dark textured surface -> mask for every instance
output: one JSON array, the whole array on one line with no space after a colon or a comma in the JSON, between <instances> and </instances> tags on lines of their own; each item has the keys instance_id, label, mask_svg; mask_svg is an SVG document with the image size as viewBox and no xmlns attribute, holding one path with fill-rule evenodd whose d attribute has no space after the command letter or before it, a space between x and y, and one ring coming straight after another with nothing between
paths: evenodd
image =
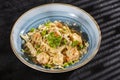
<instances>
[{"instance_id":1,"label":"dark textured surface","mask_svg":"<svg viewBox=\"0 0 120 80\"><path fill-rule=\"evenodd\" d=\"M120 80L120 0L0 0L0 80ZM66 3L71 4L77 6L83 9L89 13L95 18L99 25L102 33L102 41L100 49L98 53L92 61L91 61L86 65L83 67L73 71L65 73L59 74L50 74L37 71L30 68L26 66L18 60L11 49L9 39L11 30L14 23L18 18L18 17L26 11L36 6L38 6L42 4L51 3L53 3L54 2Z\"/></svg>"}]
</instances>

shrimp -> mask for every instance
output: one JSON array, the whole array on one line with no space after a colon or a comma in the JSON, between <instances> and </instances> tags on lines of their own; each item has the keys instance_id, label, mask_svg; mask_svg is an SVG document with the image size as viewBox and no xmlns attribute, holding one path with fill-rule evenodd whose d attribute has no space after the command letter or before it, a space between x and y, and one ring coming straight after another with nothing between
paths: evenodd
<instances>
[{"instance_id":1,"label":"shrimp","mask_svg":"<svg viewBox=\"0 0 120 80\"><path fill-rule=\"evenodd\" d=\"M41 34L38 32L34 33L31 37L31 40L36 43L39 43L41 39Z\"/></svg>"},{"instance_id":2,"label":"shrimp","mask_svg":"<svg viewBox=\"0 0 120 80\"><path fill-rule=\"evenodd\" d=\"M63 27L62 23L61 23L57 21L54 22L57 27L62 28Z\"/></svg>"},{"instance_id":3,"label":"shrimp","mask_svg":"<svg viewBox=\"0 0 120 80\"><path fill-rule=\"evenodd\" d=\"M72 48L74 47L68 47L68 50L66 52L66 59L69 63L69 61L74 61L79 59L79 52L76 47Z\"/></svg>"},{"instance_id":4,"label":"shrimp","mask_svg":"<svg viewBox=\"0 0 120 80\"><path fill-rule=\"evenodd\" d=\"M49 58L50 58L48 54L43 52L41 53L36 56L36 61L37 59L38 63L43 64L47 64L49 62Z\"/></svg>"},{"instance_id":5,"label":"shrimp","mask_svg":"<svg viewBox=\"0 0 120 80\"><path fill-rule=\"evenodd\" d=\"M31 56L31 57L33 61L34 62L41 65L46 68L54 69L59 68L63 68L67 65L68 67L69 64L76 63L77 60L78 62L80 58L86 53L87 53L87 49L89 45L82 37L83 37L82 34L71 28L72 23L67 22L55 21L52 22L50 21L47 22L43 24L40 24L38 28L31 28L31 30L27 33L25 35L21 35L21 38L24 40L23 45L23 52L26 53ZM73 25L74 27L74 24Z\"/></svg>"},{"instance_id":6,"label":"shrimp","mask_svg":"<svg viewBox=\"0 0 120 80\"><path fill-rule=\"evenodd\" d=\"M53 57L53 63L56 65L63 65L63 60L64 62L63 56L64 58L63 54L59 53L56 53Z\"/></svg>"},{"instance_id":7,"label":"shrimp","mask_svg":"<svg viewBox=\"0 0 120 80\"><path fill-rule=\"evenodd\" d=\"M51 53L58 53L62 52L62 51L65 47L66 46L62 46L60 47L55 49L53 48L49 48Z\"/></svg>"}]
</instances>

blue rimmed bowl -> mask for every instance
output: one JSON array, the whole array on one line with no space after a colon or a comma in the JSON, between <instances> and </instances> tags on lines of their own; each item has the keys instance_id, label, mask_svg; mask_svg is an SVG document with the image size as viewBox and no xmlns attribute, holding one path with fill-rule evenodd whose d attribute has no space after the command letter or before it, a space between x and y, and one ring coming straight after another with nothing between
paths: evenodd
<instances>
[{"instance_id":1,"label":"blue rimmed bowl","mask_svg":"<svg viewBox=\"0 0 120 80\"><path fill-rule=\"evenodd\" d=\"M88 13L81 9L71 5L65 4L55 3L51 3L53 4L48 4L36 7L24 13L15 23L12 29L11 35L10 38L11 46L15 54L21 62L22 62L28 66L39 71L41 71L51 73L58 73L70 71L75 69L79 68L89 62L96 54L100 46L101 38L101 33L98 25L94 19ZM28 30L33 27L37 28L39 24L41 24L49 20L51 21L58 20L59 20L63 22L70 24L68 25L76 24L76 26L72 26L72 28L76 29L78 31L82 31L83 33L83 37L88 41L89 45L88 51L82 58L79 62L67 68L63 69L56 69L50 70L52 69L46 69L40 66L35 64L31 61L28 58L23 52L21 52L22 39L20 38L20 34L23 34L29 31Z\"/></svg>"}]
</instances>

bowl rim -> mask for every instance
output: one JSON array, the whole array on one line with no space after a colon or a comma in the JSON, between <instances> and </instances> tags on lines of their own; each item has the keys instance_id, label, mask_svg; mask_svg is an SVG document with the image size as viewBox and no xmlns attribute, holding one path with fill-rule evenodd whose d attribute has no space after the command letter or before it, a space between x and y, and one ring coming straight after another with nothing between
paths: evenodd
<instances>
[{"instance_id":1,"label":"bowl rim","mask_svg":"<svg viewBox=\"0 0 120 80\"><path fill-rule=\"evenodd\" d=\"M32 68L39 71L50 73L61 73L71 71L81 67L85 65L92 60L97 53L100 47L101 39L101 33L99 25L97 23L93 17L88 13L84 10L76 6L64 3L47 3L49 4L45 4L38 6L34 7L28 10L20 16L14 24L11 31L10 38L10 44L13 51L13 52L20 61L31 68ZM85 13L86 15L90 17L90 18L94 23L96 26L98 30L99 35L99 39L98 44L96 50L92 53L93 54L89 57L83 62L79 65L77 65L71 68L67 68L60 70L62 69L52 70L48 70L44 68L44 69L41 68L33 65L28 62L25 60L19 55L18 54L16 50L14 45L12 44L14 44L12 34L13 36L13 31L15 27L15 24L18 23L18 22L24 15L32 10L40 7L47 6L48 5L62 5L74 8Z\"/></svg>"}]
</instances>

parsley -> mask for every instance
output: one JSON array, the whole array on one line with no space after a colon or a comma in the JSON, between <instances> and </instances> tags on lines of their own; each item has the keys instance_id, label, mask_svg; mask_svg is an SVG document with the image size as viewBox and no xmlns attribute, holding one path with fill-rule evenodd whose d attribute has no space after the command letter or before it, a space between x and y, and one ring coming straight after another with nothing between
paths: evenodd
<instances>
[{"instance_id":1,"label":"parsley","mask_svg":"<svg viewBox=\"0 0 120 80\"><path fill-rule=\"evenodd\" d=\"M85 46L82 45L84 44L81 44L77 46L77 49L80 50L84 48Z\"/></svg>"},{"instance_id":2,"label":"parsley","mask_svg":"<svg viewBox=\"0 0 120 80\"><path fill-rule=\"evenodd\" d=\"M42 33L42 36L45 36L47 34L47 30L43 30L45 31L42 31L41 35Z\"/></svg>"},{"instance_id":3,"label":"parsley","mask_svg":"<svg viewBox=\"0 0 120 80\"><path fill-rule=\"evenodd\" d=\"M63 45L66 45L67 44L67 40L65 39L63 39L62 42Z\"/></svg>"},{"instance_id":4,"label":"parsley","mask_svg":"<svg viewBox=\"0 0 120 80\"><path fill-rule=\"evenodd\" d=\"M51 32L47 37L48 44L52 47L55 48L59 46L60 46L60 45L62 38L61 36L55 36L54 32Z\"/></svg>"},{"instance_id":5,"label":"parsley","mask_svg":"<svg viewBox=\"0 0 120 80\"><path fill-rule=\"evenodd\" d=\"M42 52L39 50L37 50L37 54L40 54Z\"/></svg>"},{"instance_id":6,"label":"parsley","mask_svg":"<svg viewBox=\"0 0 120 80\"><path fill-rule=\"evenodd\" d=\"M28 53L30 51L22 49L21 48L21 52L26 53Z\"/></svg>"},{"instance_id":7,"label":"parsley","mask_svg":"<svg viewBox=\"0 0 120 80\"><path fill-rule=\"evenodd\" d=\"M52 65L48 64L43 65L46 67L44 68L51 68L51 66Z\"/></svg>"},{"instance_id":8,"label":"parsley","mask_svg":"<svg viewBox=\"0 0 120 80\"><path fill-rule=\"evenodd\" d=\"M63 67L65 67L65 68L69 66L69 64L68 63L64 63Z\"/></svg>"},{"instance_id":9,"label":"parsley","mask_svg":"<svg viewBox=\"0 0 120 80\"><path fill-rule=\"evenodd\" d=\"M83 49L85 47L82 45L83 44L79 45L80 49Z\"/></svg>"},{"instance_id":10,"label":"parsley","mask_svg":"<svg viewBox=\"0 0 120 80\"><path fill-rule=\"evenodd\" d=\"M47 21L44 25L47 27L49 27L51 22L52 21Z\"/></svg>"},{"instance_id":11,"label":"parsley","mask_svg":"<svg viewBox=\"0 0 120 80\"><path fill-rule=\"evenodd\" d=\"M63 67L66 67L64 68L68 67L69 67L69 66L74 64L74 62L70 61L71 62L67 62L63 64Z\"/></svg>"},{"instance_id":12,"label":"parsley","mask_svg":"<svg viewBox=\"0 0 120 80\"><path fill-rule=\"evenodd\" d=\"M31 28L30 31L30 32L34 32L35 30L35 28Z\"/></svg>"},{"instance_id":13,"label":"parsley","mask_svg":"<svg viewBox=\"0 0 120 80\"><path fill-rule=\"evenodd\" d=\"M36 44L38 45L35 45L35 47L36 49L41 47L39 46L41 45Z\"/></svg>"},{"instance_id":14,"label":"parsley","mask_svg":"<svg viewBox=\"0 0 120 80\"><path fill-rule=\"evenodd\" d=\"M71 45L73 47L77 46L79 42L77 41L73 41Z\"/></svg>"},{"instance_id":15,"label":"parsley","mask_svg":"<svg viewBox=\"0 0 120 80\"><path fill-rule=\"evenodd\" d=\"M24 53L26 51L23 49L20 50Z\"/></svg>"},{"instance_id":16,"label":"parsley","mask_svg":"<svg viewBox=\"0 0 120 80\"><path fill-rule=\"evenodd\" d=\"M68 62L69 65L73 65L75 63L71 61L72 62Z\"/></svg>"}]
</instances>

